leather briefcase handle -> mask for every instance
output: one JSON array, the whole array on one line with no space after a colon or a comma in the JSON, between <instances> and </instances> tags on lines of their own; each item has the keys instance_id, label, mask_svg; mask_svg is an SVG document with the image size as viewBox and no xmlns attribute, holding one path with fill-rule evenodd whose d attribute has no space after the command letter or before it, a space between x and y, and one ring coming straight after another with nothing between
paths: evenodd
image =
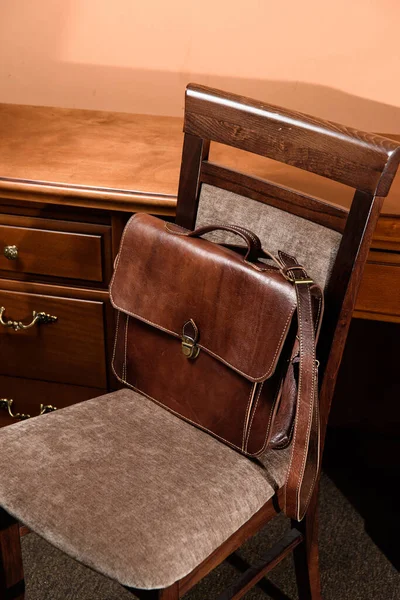
<instances>
[{"instance_id":1,"label":"leather briefcase handle","mask_svg":"<svg viewBox=\"0 0 400 600\"><path fill-rule=\"evenodd\" d=\"M209 225L201 227L187 234L190 237L199 237L205 234L218 230L227 231L238 235L246 242L248 250L243 259L250 262L256 262L262 252L262 247L261 242L257 235L245 228L235 225Z\"/></svg>"},{"instance_id":2,"label":"leather briefcase handle","mask_svg":"<svg viewBox=\"0 0 400 600\"><path fill-rule=\"evenodd\" d=\"M199 237L204 234L219 230L226 231L237 234L245 240L248 248L246 255L244 256L244 260L248 262L256 262L261 258L272 260L281 271L284 267L284 263L271 253L268 251L263 249L259 237L252 231L240 226L234 225L221 225L209 225L197 228L197 229L186 234L189 237ZM283 273L285 279L289 278Z\"/></svg>"}]
</instances>

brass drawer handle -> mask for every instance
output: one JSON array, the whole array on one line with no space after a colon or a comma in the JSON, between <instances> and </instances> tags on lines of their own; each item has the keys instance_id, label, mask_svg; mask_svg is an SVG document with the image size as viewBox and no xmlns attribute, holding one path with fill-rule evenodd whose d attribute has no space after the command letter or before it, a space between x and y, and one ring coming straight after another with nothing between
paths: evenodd
<instances>
[{"instance_id":1,"label":"brass drawer handle","mask_svg":"<svg viewBox=\"0 0 400 600\"><path fill-rule=\"evenodd\" d=\"M13 413L12 410L13 399L0 398L0 409L7 410L8 414L14 419L25 420L31 418L31 415L22 413ZM57 408L51 405L46 405L40 404L38 416L57 410Z\"/></svg>"},{"instance_id":2,"label":"brass drawer handle","mask_svg":"<svg viewBox=\"0 0 400 600\"><path fill-rule=\"evenodd\" d=\"M10 320L4 321L3 316L5 311L5 307L0 307L0 324L4 327L11 328L17 331L24 330L28 329L32 327L36 324L50 324L57 321L58 317L42 312L33 311L33 319L29 324L25 325L20 321L16 321Z\"/></svg>"},{"instance_id":3,"label":"brass drawer handle","mask_svg":"<svg viewBox=\"0 0 400 600\"><path fill-rule=\"evenodd\" d=\"M4 247L3 253L5 257L9 260L16 260L18 257L18 247L14 245L8 245Z\"/></svg>"}]
</instances>

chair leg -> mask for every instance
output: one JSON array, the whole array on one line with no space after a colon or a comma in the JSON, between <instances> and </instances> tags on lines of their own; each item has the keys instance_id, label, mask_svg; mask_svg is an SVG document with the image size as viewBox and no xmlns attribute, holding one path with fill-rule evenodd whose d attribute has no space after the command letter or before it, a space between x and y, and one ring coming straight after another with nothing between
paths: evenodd
<instances>
[{"instance_id":1,"label":"chair leg","mask_svg":"<svg viewBox=\"0 0 400 600\"><path fill-rule=\"evenodd\" d=\"M315 490L306 515L301 523L293 522L293 525L303 533L304 542L295 548L293 553L299 600L322 600L321 592L319 562L318 533L317 490Z\"/></svg>"},{"instance_id":2,"label":"chair leg","mask_svg":"<svg viewBox=\"0 0 400 600\"><path fill-rule=\"evenodd\" d=\"M141 600L179 600L180 597L179 592L179 582L176 582L171 586L167 588L154 590L140 590L128 588L133 594Z\"/></svg>"},{"instance_id":3,"label":"chair leg","mask_svg":"<svg viewBox=\"0 0 400 600\"><path fill-rule=\"evenodd\" d=\"M20 541L19 523L5 511L0 506L0 596L1 600L24 600L25 594L25 588Z\"/></svg>"},{"instance_id":4,"label":"chair leg","mask_svg":"<svg viewBox=\"0 0 400 600\"><path fill-rule=\"evenodd\" d=\"M179 600L179 587L178 583L176 583L171 586L170 587L163 590L160 590L158 598L158 600Z\"/></svg>"}]
</instances>

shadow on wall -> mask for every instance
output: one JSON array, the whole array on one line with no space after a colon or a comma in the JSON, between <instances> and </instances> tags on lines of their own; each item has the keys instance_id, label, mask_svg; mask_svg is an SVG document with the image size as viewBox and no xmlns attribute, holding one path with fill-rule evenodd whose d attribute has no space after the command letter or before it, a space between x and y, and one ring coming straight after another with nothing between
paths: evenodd
<instances>
[{"instance_id":1,"label":"shadow on wall","mask_svg":"<svg viewBox=\"0 0 400 600\"><path fill-rule=\"evenodd\" d=\"M76 3L69 0L60 3L49 0L43 1L42 11L38 10L36 3L16 0L0 4L0 102L43 105L179 116L183 113L184 90L188 82L196 82L282 106L369 131L400 134L400 108L349 94L336 89L303 81L287 81L244 78L196 73L182 65L182 71L151 70L70 62L60 58L65 52L65 44L75 38L74 22L79 18ZM86 54L91 39L89 30L84 44L80 37L80 50ZM111 47L113 38L105 36L102 40L104 48ZM183 46L181 65L188 64ZM128 38L124 49L128 56L130 47ZM127 10L128 3L122 2L119 10ZM140 61L140 55L132 54L132 61ZM132 21L132 36L137 25ZM117 5L112 14L119 14ZM114 21L110 33L116 28ZM132 13L126 11L126 18Z\"/></svg>"},{"instance_id":2,"label":"shadow on wall","mask_svg":"<svg viewBox=\"0 0 400 600\"><path fill-rule=\"evenodd\" d=\"M359 97L329 87L301 82L255 80L191 73L180 73L55 62L47 63L46 68L16 79L15 84L3 89L0 98L2 102L56 106L175 116L182 116L184 104L184 89L190 81L251 97L364 130L385 133L400 133L400 108ZM23 100L29 97L29 103ZM14 78L11 72L9 78Z\"/></svg>"}]
</instances>

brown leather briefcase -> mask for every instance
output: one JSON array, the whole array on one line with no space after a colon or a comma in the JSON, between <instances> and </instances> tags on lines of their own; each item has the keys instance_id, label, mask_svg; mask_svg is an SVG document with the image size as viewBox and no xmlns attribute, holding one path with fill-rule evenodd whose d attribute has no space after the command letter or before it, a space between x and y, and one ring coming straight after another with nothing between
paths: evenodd
<instances>
[{"instance_id":1,"label":"brown leather briefcase","mask_svg":"<svg viewBox=\"0 0 400 600\"><path fill-rule=\"evenodd\" d=\"M305 464L311 437L318 444L318 428L315 342L322 313L322 293L294 258L282 253L277 258L262 250L260 241L254 233L237 226L221 225L209 226L190 231L145 214L132 216L125 229L110 288L111 302L118 311L116 336L112 367L119 380L246 455L259 456L269 447L282 448L294 437L305 449L303 459L292 456L292 469L296 469L296 480L305 476ZM200 236L220 228L238 234L246 243L245 252L208 241Z\"/></svg>"}]
</instances>

